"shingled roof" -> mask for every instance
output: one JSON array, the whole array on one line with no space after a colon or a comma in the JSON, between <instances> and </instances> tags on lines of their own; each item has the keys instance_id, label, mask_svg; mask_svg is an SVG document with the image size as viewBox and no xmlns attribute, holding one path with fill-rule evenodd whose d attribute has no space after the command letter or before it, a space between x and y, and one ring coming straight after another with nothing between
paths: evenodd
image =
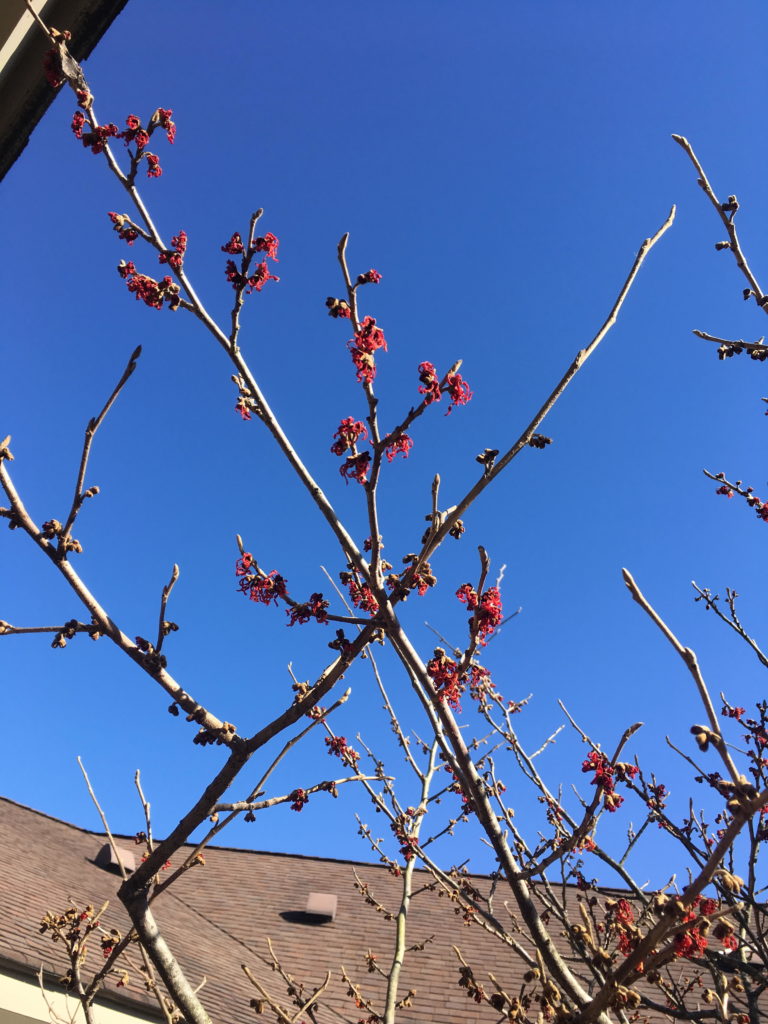
<instances>
[{"instance_id":1,"label":"shingled roof","mask_svg":"<svg viewBox=\"0 0 768 1024\"><path fill-rule=\"evenodd\" d=\"M258 994L242 972L242 963L285 1006L290 1006L283 981L258 956L267 954L267 939L271 939L282 964L310 994L331 970L334 980L323 995L318 1019L324 1024L357 1023L368 1014L354 1005L341 978L341 966L377 1008L383 1005L384 980L368 968L371 953L385 970L391 962L394 924L387 914L368 904L354 884L360 879L382 907L398 911L402 884L384 865L208 846L204 866L187 871L154 905L157 922L193 986L205 982L200 996L216 1024L257 1023L251 1002ZM0 970L31 975L42 966L52 990L68 966L59 946L38 930L46 911L61 912L74 902L79 908L111 901L102 923L126 933L130 923L116 895L121 877L95 863L106 838L0 797ZM462 909L434 889L430 873L418 871L408 921L408 946L425 945L407 955L401 978L401 996L414 989L412 1003L398 1012L399 1024L477 1024L493 1020L493 1011L466 998L452 946L458 946L484 984L490 971L510 994L519 990L525 968L520 958L477 924L466 925ZM135 969L128 988L106 988L98 1001L150 1019L159 1015L152 997L145 990ZM338 897L335 919L320 923L306 913L309 893L323 893ZM471 884L487 895L493 883L489 877L472 876ZM564 937L554 928L552 936L567 957ZM115 837L119 845L132 849L133 837ZM91 971L98 969L99 949L91 951ZM529 945L523 933L514 936L522 946Z\"/></svg>"},{"instance_id":2,"label":"shingled roof","mask_svg":"<svg viewBox=\"0 0 768 1024\"><path fill-rule=\"evenodd\" d=\"M353 1005L339 976L342 964L365 994L381 1005L383 979L368 971L364 957L369 950L387 967L392 955L393 923L367 904L355 888L356 873L369 887L380 904L397 911L401 883L382 865L217 847L207 849L205 867L187 872L156 904L156 919L193 985L207 979L201 995L214 1020L226 1024L257 1020L249 1003L257 994L240 969L244 963L284 1005L289 1003L280 980L256 955L266 953L268 936L285 967L311 991L331 970L335 978L323 1000L322 1022L358 1021L363 1013ZM42 963L53 986L67 967L58 946L38 930L46 911L63 912L72 900L81 907L111 901L103 923L127 931L128 920L115 895L121 879L94 863L105 837L0 798L0 905L0 958L13 968L36 972ZM458 944L469 962L494 973L503 984L520 985L520 961L478 926L467 927L452 901L427 891L413 901L408 934L409 945L428 941L423 951L408 954L402 976L402 993L415 989L413 1005L399 1012L401 1024L470 1024L491 1019L488 1009L475 1005L458 985L458 964L451 945ZM135 974L128 989L110 988L104 998L145 1013L155 1006ZM305 913L309 893L336 894L339 906L333 922L312 924ZM419 871L416 888L431 882L431 876ZM478 878L472 880L487 891L490 879ZM97 968L98 949L91 953L93 969Z\"/></svg>"}]
</instances>

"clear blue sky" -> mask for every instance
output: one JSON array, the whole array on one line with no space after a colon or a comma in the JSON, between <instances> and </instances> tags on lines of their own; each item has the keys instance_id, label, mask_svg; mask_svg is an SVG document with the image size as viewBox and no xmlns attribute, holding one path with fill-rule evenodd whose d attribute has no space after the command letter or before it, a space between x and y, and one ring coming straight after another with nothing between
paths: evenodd
<instances>
[{"instance_id":1,"label":"clear blue sky","mask_svg":"<svg viewBox=\"0 0 768 1024\"><path fill-rule=\"evenodd\" d=\"M475 399L446 419L438 407L418 424L412 457L388 470L383 497L386 551L393 562L416 546L429 505L429 481L439 470L447 504L475 477L477 451L508 446L606 314L641 242L678 203L677 222L648 260L616 328L545 424L552 446L523 454L475 507L462 543L445 547L436 562L439 592L410 600L403 613L425 658L435 644L424 620L460 641L466 617L452 592L475 573L479 543L505 571L504 605L524 610L489 646L487 664L508 697L536 696L519 728L533 748L561 721L557 699L608 749L629 722L646 722L633 747L686 804L686 773L663 747L666 733L682 744L700 713L683 666L622 589L620 567L626 564L682 639L698 649L711 688L744 705L764 694L756 662L692 600L690 581L741 592L745 619L755 630L766 620L764 526L743 504L718 498L700 470L726 471L764 489L764 367L740 357L723 363L690 329L753 339L766 329L728 253L713 250L722 233L671 133L688 135L720 194L738 193L743 239L755 269L768 268L766 142L758 119L766 93L764 4L667 3L391 1L272 4L130 1L85 67L102 121L173 107L178 142L157 147L165 173L143 191L164 235L189 232L187 270L211 312L226 319L231 297L220 247L257 206L266 207L262 226L280 237L280 280L247 302L241 342L288 433L358 537L365 536L360 488L344 485L328 447L340 418L365 412L344 345L348 328L326 316L325 297L340 292L335 243L348 230L354 272L377 267L384 281L365 296L390 341L376 380L384 422L396 422L415 399L416 365L427 358L443 369L460 356ZM235 533L299 595L329 589L319 567L342 568L329 532L257 423L240 422L226 359L191 316L150 310L131 299L113 269L125 257L152 274L156 257L117 241L105 213L126 207L118 186L68 131L74 106L68 93L58 98L2 186L4 343L0 387L0 436L12 433L16 482L37 521L67 515L85 423L99 408L137 342L145 346L139 369L97 439L87 482L102 487L77 524L82 574L128 635L152 633L161 588L175 560L182 570L169 613L182 629L167 642L170 671L216 713L250 733L288 699L288 661L301 678L313 678L323 665L331 632L317 625L286 629L284 612L247 603L234 589ZM131 776L140 766L160 834L176 821L222 754L191 746L192 728L166 714L167 698L109 643L79 638L59 652L38 636L0 640L6 721L1 751L4 794L54 815L98 828L74 760L81 754L118 832L142 827ZM367 859L352 813L374 818L357 793L316 799L299 815L282 808L222 836L231 845ZM83 614L72 595L22 533L0 533L0 617L19 625L52 624ZM351 740L357 730L384 755L392 753L364 665L348 676L354 693L335 726ZM336 773L318 735L279 774L288 790ZM547 779L588 787L578 768L585 749L565 736L546 756ZM486 850L467 832L444 858L490 867ZM395 662L382 658L389 688L422 728Z\"/></svg>"}]
</instances>

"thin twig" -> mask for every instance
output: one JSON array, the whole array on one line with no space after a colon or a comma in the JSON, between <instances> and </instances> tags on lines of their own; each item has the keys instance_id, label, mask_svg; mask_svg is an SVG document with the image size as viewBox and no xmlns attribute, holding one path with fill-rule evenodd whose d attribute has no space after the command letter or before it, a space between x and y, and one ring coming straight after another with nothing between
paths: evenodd
<instances>
[{"instance_id":1,"label":"thin twig","mask_svg":"<svg viewBox=\"0 0 768 1024\"><path fill-rule=\"evenodd\" d=\"M622 569L624 581L633 599L646 613L669 641L685 663L695 683L710 724L712 739L733 781L738 784L740 780L740 775L729 753L720 729L720 724L694 651L683 645L643 595L628 569Z\"/></svg>"},{"instance_id":2,"label":"thin twig","mask_svg":"<svg viewBox=\"0 0 768 1024\"><path fill-rule=\"evenodd\" d=\"M142 351L140 344L133 352L121 377L98 416L90 420L86 428L80 464L71 508L59 539L59 554L63 555L66 551L66 542L69 538L71 529L85 498L85 493L83 489L86 471L91 448L95 434L123 388L133 374Z\"/></svg>"},{"instance_id":3,"label":"thin twig","mask_svg":"<svg viewBox=\"0 0 768 1024\"><path fill-rule=\"evenodd\" d=\"M651 250L673 224L676 210L674 205L664 222L654 235L644 240L638 251L631 269L606 319L589 344L578 352L563 376L520 436L502 457L496 461L492 470L482 476L447 516L435 535L425 546L425 558L443 541L453 527L479 495L509 464L523 450L578 372L601 343L615 323L642 265Z\"/></svg>"},{"instance_id":4,"label":"thin twig","mask_svg":"<svg viewBox=\"0 0 768 1024\"><path fill-rule=\"evenodd\" d=\"M172 623L167 623L165 618L167 602L174 587L179 578L179 568L178 564L174 564L169 582L164 586L161 597L157 642L155 648L155 653L160 653L165 638L171 628L175 628Z\"/></svg>"},{"instance_id":5,"label":"thin twig","mask_svg":"<svg viewBox=\"0 0 768 1024\"><path fill-rule=\"evenodd\" d=\"M735 196L730 196L727 204L723 204L716 195L690 143L685 137L673 134L672 138L686 153L696 169L698 176L698 183L716 210L728 234L729 241L726 247L732 250L737 263L749 283L751 291L758 305L768 313L768 298L763 292L748 264L740 244L735 225L735 214L738 208L738 203Z\"/></svg>"},{"instance_id":6,"label":"thin twig","mask_svg":"<svg viewBox=\"0 0 768 1024\"><path fill-rule=\"evenodd\" d=\"M743 349L749 352L757 350L763 350L767 347L764 344L765 336L761 336L756 342L746 342L741 339L725 339L697 329L693 329L692 333L696 336L704 340L710 341L726 347Z\"/></svg>"}]
</instances>

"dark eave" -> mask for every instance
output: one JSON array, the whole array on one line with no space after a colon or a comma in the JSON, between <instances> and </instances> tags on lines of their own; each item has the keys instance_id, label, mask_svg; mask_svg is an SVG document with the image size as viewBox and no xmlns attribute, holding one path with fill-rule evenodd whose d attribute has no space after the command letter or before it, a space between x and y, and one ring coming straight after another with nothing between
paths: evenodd
<instances>
[{"instance_id":1,"label":"dark eave","mask_svg":"<svg viewBox=\"0 0 768 1024\"><path fill-rule=\"evenodd\" d=\"M23 0L1 0L0 5L0 180L4 176L22 152L33 130L58 92L48 85L42 67L44 55L49 46L39 26L35 24ZM126 0L33 0L34 7L49 26L72 32L70 50L80 62L88 57L110 25L126 4Z\"/></svg>"}]
</instances>

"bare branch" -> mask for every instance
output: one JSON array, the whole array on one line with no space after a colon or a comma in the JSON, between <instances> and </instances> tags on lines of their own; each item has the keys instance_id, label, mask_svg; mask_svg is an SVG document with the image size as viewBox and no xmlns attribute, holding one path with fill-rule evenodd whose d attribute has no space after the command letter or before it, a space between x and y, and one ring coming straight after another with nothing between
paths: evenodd
<instances>
[{"instance_id":1,"label":"bare branch","mask_svg":"<svg viewBox=\"0 0 768 1024\"><path fill-rule=\"evenodd\" d=\"M122 375L98 416L90 420L86 428L82 454L72 504L66 521L59 537L58 552L60 557L65 557L72 527L85 499L94 493L98 493L98 489L91 488L87 491L83 490L85 477L92 444L96 433L118 396L136 368L137 362L141 354L142 349L139 345L133 352Z\"/></svg>"}]
</instances>

